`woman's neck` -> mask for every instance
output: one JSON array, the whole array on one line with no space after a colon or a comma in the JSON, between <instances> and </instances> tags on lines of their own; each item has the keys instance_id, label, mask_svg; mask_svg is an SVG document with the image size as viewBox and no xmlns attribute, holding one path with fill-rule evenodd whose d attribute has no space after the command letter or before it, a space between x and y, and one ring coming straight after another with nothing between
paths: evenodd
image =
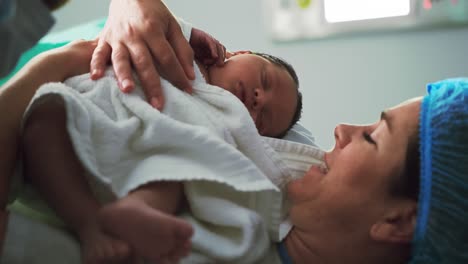
<instances>
[{"instance_id":1,"label":"woman's neck","mask_svg":"<svg viewBox=\"0 0 468 264\"><path fill-rule=\"evenodd\" d=\"M293 227L286 237L284 242L290 257L293 261L293 263L323 263L319 256L310 245L306 242L309 240L300 233L297 229Z\"/></svg>"},{"instance_id":2,"label":"woman's neck","mask_svg":"<svg viewBox=\"0 0 468 264\"><path fill-rule=\"evenodd\" d=\"M288 252L289 256L293 261L293 263L312 263L316 264L329 263L400 263L406 263L410 252L410 248L407 244L390 246L381 243L363 244L356 240L348 236L343 236L338 245L329 240L325 239L317 233L310 234L308 230L304 232L293 227L286 237L284 242ZM352 246L349 246L350 242Z\"/></svg>"}]
</instances>

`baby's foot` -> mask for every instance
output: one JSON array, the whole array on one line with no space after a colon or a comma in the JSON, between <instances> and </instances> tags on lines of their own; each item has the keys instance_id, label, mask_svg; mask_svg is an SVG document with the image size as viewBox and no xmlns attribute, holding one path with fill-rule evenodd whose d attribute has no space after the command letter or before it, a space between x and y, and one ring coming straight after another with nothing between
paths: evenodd
<instances>
[{"instance_id":1,"label":"baby's foot","mask_svg":"<svg viewBox=\"0 0 468 264\"><path fill-rule=\"evenodd\" d=\"M176 217L155 209L144 202L128 196L102 208L99 214L99 220L102 228L108 233L129 243L138 255L156 263L162 259L173 258L181 258L187 255L190 251L190 239L193 234L193 229L190 224Z\"/></svg>"},{"instance_id":2,"label":"baby's foot","mask_svg":"<svg viewBox=\"0 0 468 264\"><path fill-rule=\"evenodd\" d=\"M83 264L94 263L102 263L104 264L117 262L120 263L125 260L130 258L131 252L129 244L114 238L104 233L100 228L96 221L89 221L79 232L79 237L81 242L82 262Z\"/></svg>"}]
</instances>

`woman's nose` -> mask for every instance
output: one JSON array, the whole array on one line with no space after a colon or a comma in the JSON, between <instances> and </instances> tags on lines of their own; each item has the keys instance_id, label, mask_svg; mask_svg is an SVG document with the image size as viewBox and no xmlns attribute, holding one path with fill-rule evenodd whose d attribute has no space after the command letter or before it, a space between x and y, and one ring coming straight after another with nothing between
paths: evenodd
<instances>
[{"instance_id":1,"label":"woman's nose","mask_svg":"<svg viewBox=\"0 0 468 264\"><path fill-rule=\"evenodd\" d=\"M342 149L352 141L353 134L354 134L358 127L354 126L345 124L341 124L336 127L334 132L335 136L335 140L337 145L340 149Z\"/></svg>"}]
</instances>

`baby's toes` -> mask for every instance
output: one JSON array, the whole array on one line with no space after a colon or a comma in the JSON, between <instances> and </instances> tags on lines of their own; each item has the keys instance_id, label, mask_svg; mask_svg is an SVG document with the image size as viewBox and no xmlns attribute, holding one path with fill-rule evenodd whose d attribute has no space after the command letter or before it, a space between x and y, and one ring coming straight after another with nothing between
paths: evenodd
<instances>
[{"instance_id":1,"label":"baby's toes","mask_svg":"<svg viewBox=\"0 0 468 264\"><path fill-rule=\"evenodd\" d=\"M189 239L182 243L181 243L179 247L178 246L175 253L178 255L182 256L180 257L184 257L188 255L189 255L190 252L192 248L191 240Z\"/></svg>"},{"instance_id":2,"label":"baby's toes","mask_svg":"<svg viewBox=\"0 0 468 264\"><path fill-rule=\"evenodd\" d=\"M172 250L165 258L166 259L168 263L178 263L181 259L189 254L191 249L191 242L192 241L188 240L186 242L181 244Z\"/></svg>"},{"instance_id":3,"label":"baby's toes","mask_svg":"<svg viewBox=\"0 0 468 264\"><path fill-rule=\"evenodd\" d=\"M131 254L130 246L126 243L122 241L113 239L114 240L109 241L109 243L103 246L99 255L99 259L100 263L106 264L111 263L120 263L124 260L130 258Z\"/></svg>"}]
</instances>

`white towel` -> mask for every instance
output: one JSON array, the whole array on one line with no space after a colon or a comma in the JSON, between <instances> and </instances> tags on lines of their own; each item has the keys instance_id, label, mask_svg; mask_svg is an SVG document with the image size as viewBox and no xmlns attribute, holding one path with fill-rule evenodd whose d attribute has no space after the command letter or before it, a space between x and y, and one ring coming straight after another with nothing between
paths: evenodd
<instances>
[{"instance_id":1,"label":"white towel","mask_svg":"<svg viewBox=\"0 0 468 264\"><path fill-rule=\"evenodd\" d=\"M289 179L287 167L258 133L253 121L244 106L234 95L220 88L206 84L200 72L196 68L195 95L191 96L180 91L162 79L163 90L167 101L163 114L146 103L142 90L136 89L132 94L124 94L120 92L112 72L108 71L105 78L98 81L91 81L88 74L72 78L63 83L52 83L44 85L35 95L26 115L46 98L62 98L65 103L67 114L67 128L77 155L88 172L95 192L99 199L107 202L126 195L130 191L150 181L173 180L186 181L185 189L192 212L184 216L195 226L194 251L218 260L229 261L241 260L246 263L259 259L270 246L270 240L279 241L279 225L285 217L281 190Z\"/></svg>"},{"instance_id":2,"label":"white towel","mask_svg":"<svg viewBox=\"0 0 468 264\"><path fill-rule=\"evenodd\" d=\"M70 263L79 263L79 244L66 232L59 228L54 228L32 220L18 221L14 214L10 214L7 236L4 251L0 259L0 263L11 264L23 264L25 259L29 259L27 263L31 262L31 256L41 256L37 260L48 259L47 263L53 264ZM194 241L195 248L191 255L182 261L185 263L219 263L223 262L246 263L252 262L270 264L280 263L274 244L272 242L264 257L258 257L265 249L254 244L250 251L258 254L250 257L251 261L243 260L239 257L234 257L240 255L250 243L237 242L237 244L228 239L232 236L225 237L224 234L215 234L222 229L206 230L211 226L218 228L215 224L204 225L205 222L213 223L218 219L208 219L208 221L198 221L185 214L186 218L195 224L196 230ZM315 147L283 140L268 138L264 138L281 156L282 160L287 164L293 178L302 176L312 164L323 165L323 151ZM264 191L255 202L265 211L261 215L267 215L268 210L275 209L268 205L277 204L278 196L270 193L273 199L269 200ZM21 200L29 206L37 208L43 208L33 203L39 198L25 188L20 193ZM286 220L281 223L279 230L279 240L285 237L291 228L291 223ZM235 211L235 220L230 220L233 222L240 218L236 211L230 210L232 206L225 208L229 215L222 212L214 212L229 219ZM41 236L26 236L33 228ZM241 195L246 201L254 193L249 192ZM219 193L223 193L225 188L215 188ZM211 198L208 202L204 207L210 209ZM253 219L258 218L255 214L251 214ZM249 214L241 213L244 217ZM276 213L271 211L272 217ZM203 200L200 203L203 207ZM232 192L232 188L227 191Z\"/></svg>"}]
</instances>

